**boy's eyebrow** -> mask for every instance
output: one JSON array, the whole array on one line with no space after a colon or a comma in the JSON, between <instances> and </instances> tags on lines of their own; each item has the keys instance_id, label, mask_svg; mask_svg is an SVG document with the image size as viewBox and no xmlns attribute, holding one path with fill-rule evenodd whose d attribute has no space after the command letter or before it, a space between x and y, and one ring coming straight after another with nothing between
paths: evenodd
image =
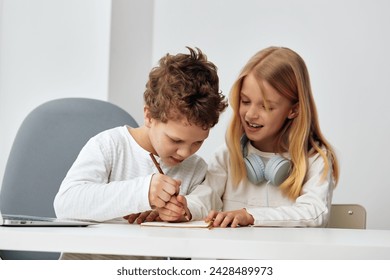
<instances>
[{"instance_id":1,"label":"boy's eyebrow","mask_svg":"<svg viewBox=\"0 0 390 280\"><path fill-rule=\"evenodd\" d=\"M182 141L184 140L180 138L180 137L172 135L170 135L166 133L165 134L166 136L171 139L175 141Z\"/></svg>"},{"instance_id":2,"label":"boy's eyebrow","mask_svg":"<svg viewBox=\"0 0 390 280\"><path fill-rule=\"evenodd\" d=\"M185 140L176 136L172 136L167 134L165 134L166 136L174 141L179 141L184 142ZM205 142L203 141L207 138L203 139L199 139L192 142Z\"/></svg>"}]
</instances>

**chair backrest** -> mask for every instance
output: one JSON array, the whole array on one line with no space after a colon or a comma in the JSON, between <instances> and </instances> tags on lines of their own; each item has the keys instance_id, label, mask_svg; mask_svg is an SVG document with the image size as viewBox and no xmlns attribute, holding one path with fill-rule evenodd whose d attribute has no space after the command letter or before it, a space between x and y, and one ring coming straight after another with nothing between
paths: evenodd
<instances>
[{"instance_id":1,"label":"chair backrest","mask_svg":"<svg viewBox=\"0 0 390 280\"><path fill-rule=\"evenodd\" d=\"M64 177L78 155L81 149L90 138L100 132L117 126L128 125L134 127L139 126L131 115L119 107L106 101L84 98L63 98L44 103L29 113L21 125L16 135L5 169L0 196L0 205L2 213L11 214L19 214L55 217L53 202L55 196ZM0 251L0 256L4 259L52 259L58 258L59 254L47 253L35 253L4 251Z\"/></svg>"},{"instance_id":2,"label":"chair backrest","mask_svg":"<svg viewBox=\"0 0 390 280\"><path fill-rule=\"evenodd\" d=\"M328 225L329 228L339 228L360 229L366 229L366 211L364 207L358 204L331 204L330 219Z\"/></svg>"}]
</instances>

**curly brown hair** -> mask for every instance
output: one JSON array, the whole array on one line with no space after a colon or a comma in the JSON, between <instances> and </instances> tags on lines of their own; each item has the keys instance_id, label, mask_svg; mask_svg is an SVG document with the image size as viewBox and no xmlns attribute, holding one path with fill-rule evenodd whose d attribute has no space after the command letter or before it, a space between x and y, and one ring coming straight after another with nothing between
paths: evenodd
<instances>
[{"instance_id":1,"label":"curly brown hair","mask_svg":"<svg viewBox=\"0 0 390 280\"><path fill-rule=\"evenodd\" d=\"M148 108L152 118L165 122L169 120L176 120L184 116L190 124L195 124L205 129L209 129L217 123L220 115L228 105L224 95L219 90L219 78L217 74L217 68L212 62L208 61L206 55L198 48L194 49L187 47L191 54L166 55L159 60L159 65L151 70L144 94L144 98L145 104Z\"/></svg>"}]
</instances>

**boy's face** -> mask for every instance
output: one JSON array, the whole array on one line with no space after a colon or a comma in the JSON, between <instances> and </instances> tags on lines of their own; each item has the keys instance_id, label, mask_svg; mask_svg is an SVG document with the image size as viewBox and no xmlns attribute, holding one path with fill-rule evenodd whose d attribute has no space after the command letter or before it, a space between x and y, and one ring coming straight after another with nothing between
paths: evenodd
<instances>
[{"instance_id":1,"label":"boy's face","mask_svg":"<svg viewBox=\"0 0 390 280\"><path fill-rule=\"evenodd\" d=\"M169 120L165 123L155 119L146 117L146 124L149 128L149 139L155 152L167 166L175 166L190 156L197 152L209 134L209 129L206 130L198 126L189 124L185 118L182 118L178 120Z\"/></svg>"}]
</instances>

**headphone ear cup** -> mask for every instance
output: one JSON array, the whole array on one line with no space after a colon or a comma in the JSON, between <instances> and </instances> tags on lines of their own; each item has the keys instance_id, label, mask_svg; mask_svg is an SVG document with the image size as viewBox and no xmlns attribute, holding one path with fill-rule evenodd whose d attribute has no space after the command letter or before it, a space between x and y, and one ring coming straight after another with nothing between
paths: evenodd
<instances>
[{"instance_id":1,"label":"headphone ear cup","mask_svg":"<svg viewBox=\"0 0 390 280\"><path fill-rule=\"evenodd\" d=\"M259 184L260 182L264 181L265 167L265 166L260 156L253 154L251 154L244 158L245 166L246 164L247 176L249 180L249 181L255 184Z\"/></svg>"},{"instance_id":2,"label":"headphone ear cup","mask_svg":"<svg viewBox=\"0 0 390 280\"><path fill-rule=\"evenodd\" d=\"M284 182L287 178L289 174L291 167L291 162L288 160L280 156L275 156L270 159L265 167L264 176L266 180L271 182L274 186L278 186Z\"/></svg>"}]
</instances>

